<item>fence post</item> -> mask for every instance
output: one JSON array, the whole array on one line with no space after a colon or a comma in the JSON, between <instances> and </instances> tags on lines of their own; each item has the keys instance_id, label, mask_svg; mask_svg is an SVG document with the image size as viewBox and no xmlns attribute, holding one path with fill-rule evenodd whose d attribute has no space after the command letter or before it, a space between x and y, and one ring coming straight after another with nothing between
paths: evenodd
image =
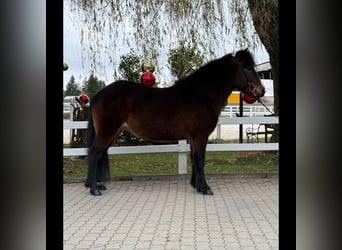
<instances>
[{"instance_id":1,"label":"fence post","mask_svg":"<svg viewBox=\"0 0 342 250\"><path fill-rule=\"evenodd\" d=\"M217 124L217 139L220 140L221 140L221 124Z\"/></svg>"},{"instance_id":2,"label":"fence post","mask_svg":"<svg viewBox=\"0 0 342 250\"><path fill-rule=\"evenodd\" d=\"M187 152L188 152L186 140L179 140L178 143L178 174L186 174L187 172Z\"/></svg>"},{"instance_id":3,"label":"fence post","mask_svg":"<svg viewBox=\"0 0 342 250\"><path fill-rule=\"evenodd\" d=\"M84 103L80 101L76 102L74 102L71 104L73 108L72 109L73 112L71 114L73 122L74 121L87 121L88 118L88 114L89 106ZM70 143L71 147L86 147L87 145L87 133L88 133L87 129L72 129L72 134Z\"/></svg>"}]
</instances>

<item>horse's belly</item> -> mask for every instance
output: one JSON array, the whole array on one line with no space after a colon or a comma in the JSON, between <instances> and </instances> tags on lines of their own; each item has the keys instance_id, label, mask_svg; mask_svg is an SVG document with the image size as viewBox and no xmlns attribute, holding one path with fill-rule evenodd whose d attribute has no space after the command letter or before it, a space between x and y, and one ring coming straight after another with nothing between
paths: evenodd
<instances>
[{"instance_id":1,"label":"horse's belly","mask_svg":"<svg viewBox=\"0 0 342 250\"><path fill-rule=\"evenodd\" d=\"M135 134L140 137L146 139L158 141L166 141L182 139L188 138L189 133L189 129L185 125L180 123L176 123L170 120L165 121L155 119L155 120L151 119L139 120L133 119L129 119L127 123L125 124L128 129Z\"/></svg>"},{"instance_id":2,"label":"horse's belly","mask_svg":"<svg viewBox=\"0 0 342 250\"><path fill-rule=\"evenodd\" d=\"M182 112L184 113L173 114L165 112L167 113L158 116L152 115L137 115L137 114L129 116L127 121L126 126L129 130L141 138L158 141L171 141L181 139L186 139L194 137L199 135L204 136L208 136L214 129L216 125L216 120L212 117L202 115L201 117L197 117L193 114L189 112L188 113Z\"/></svg>"}]
</instances>

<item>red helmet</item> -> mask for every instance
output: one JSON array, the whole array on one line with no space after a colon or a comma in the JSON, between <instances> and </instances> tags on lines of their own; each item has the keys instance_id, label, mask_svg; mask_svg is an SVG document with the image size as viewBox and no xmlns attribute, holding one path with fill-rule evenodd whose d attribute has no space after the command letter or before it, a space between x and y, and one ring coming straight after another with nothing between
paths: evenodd
<instances>
[{"instance_id":1,"label":"red helmet","mask_svg":"<svg viewBox=\"0 0 342 250\"><path fill-rule=\"evenodd\" d=\"M243 101L244 101L249 104L251 104L257 101L258 98L252 96L242 93Z\"/></svg>"},{"instance_id":2,"label":"red helmet","mask_svg":"<svg viewBox=\"0 0 342 250\"><path fill-rule=\"evenodd\" d=\"M145 86L151 87L152 86L155 84L156 79L153 73L149 72L144 72L141 77L141 83Z\"/></svg>"},{"instance_id":3,"label":"red helmet","mask_svg":"<svg viewBox=\"0 0 342 250\"><path fill-rule=\"evenodd\" d=\"M82 94L78 96L78 98L82 103L87 104L89 102L89 98L88 95L84 94Z\"/></svg>"}]
</instances>

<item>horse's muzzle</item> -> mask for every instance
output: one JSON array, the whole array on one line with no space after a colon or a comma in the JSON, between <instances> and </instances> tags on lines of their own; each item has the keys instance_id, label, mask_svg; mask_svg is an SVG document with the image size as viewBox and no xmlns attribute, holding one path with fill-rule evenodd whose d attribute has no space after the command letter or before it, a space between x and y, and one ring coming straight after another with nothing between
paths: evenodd
<instances>
[{"instance_id":1,"label":"horse's muzzle","mask_svg":"<svg viewBox=\"0 0 342 250\"><path fill-rule=\"evenodd\" d=\"M258 88L251 85L250 85L246 88L245 93L249 95L257 98L262 97L263 97L265 93L265 89L264 87Z\"/></svg>"},{"instance_id":2,"label":"horse's muzzle","mask_svg":"<svg viewBox=\"0 0 342 250\"><path fill-rule=\"evenodd\" d=\"M263 97L265 93L265 88L263 88L259 91L256 91L257 95L257 97Z\"/></svg>"}]
</instances>

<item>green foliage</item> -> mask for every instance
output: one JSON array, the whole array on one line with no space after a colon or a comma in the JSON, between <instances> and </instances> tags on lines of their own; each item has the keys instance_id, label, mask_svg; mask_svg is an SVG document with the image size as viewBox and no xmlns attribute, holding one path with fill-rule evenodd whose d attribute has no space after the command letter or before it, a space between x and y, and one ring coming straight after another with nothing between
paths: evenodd
<instances>
[{"instance_id":1,"label":"green foliage","mask_svg":"<svg viewBox=\"0 0 342 250\"><path fill-rule=\"evenodd\" d=\"M65 96L78 96L82 92L79 85L75 82L75 79L73 75L70 78L69 82L67 83L65 92L64 93Z\"/></svg>"},{"instance_id":2,"label":"green foliage","mask_svg":"<svg viewBox=\"0 0 342 250\"><path fill-rule=\"evenodd\" d=\"M98 91L104 87L105 87L105 82L101 80L99 80L95 75L94 77L93 72L89 77L87 81L82 85L82 91L90 97L88 98L90 98L95 95Z\"/></svg>"},{"instance_id":3,"label":"green foliage","mask_svg":"<svg viewBox=\"0 0 342 250\"><path fill-rule=\"evenodd\" d=\"M186 45L184 41L180 41L179 44L178 48L170 50L169 55L168 61L171 67L171 74L179 79L184 77L191 72L192 72L198 68L203 64L203 55L201 55L197 48L196 44L195 44L191 46L190 44Z\"/></svg>"},{"instance_id":4,"label":"green foliage","mask_svg":"<svg viewBox=\"0 0 342 250\"><path fill-rule=\"evenodd\" d=\"M143 139L136 136L129 131L127 130L123 130L119 136L116 142L115 143L116 146L133 146L144 145L146 144L144 140Z\"/></svg>"},{"instance_id":5,"label":"green foliage","mask_svg":"<svg viewBox=\"0 0 342 250\"><path fill-rule=\"evenodd\" d=\"M135 55L133 51L131 50L129 54L124 55L120 57L121 60L119 66L119 73L122 78L127 80L130 81L136 82L140 82L140 72L141 68L140 61L139 57Z\"/></svg>"},{"instance_id":6,"label":"green foliage","mask_svg":"<svg viewBox=\"0 0 342 250\"><path fill-rule=\"evenodd\" d=\"M133 50L131 50L129 54L124 55L120 57L121 60L119 66L119 73L122 78L131 81L140 83L140 75L141 67L139 57L134 54ZM140 138L134 135L130 132L126 130L123 130L117 140L117 145L138 145L143 144L143 139Z\"/></svg>"}]
</instances>

